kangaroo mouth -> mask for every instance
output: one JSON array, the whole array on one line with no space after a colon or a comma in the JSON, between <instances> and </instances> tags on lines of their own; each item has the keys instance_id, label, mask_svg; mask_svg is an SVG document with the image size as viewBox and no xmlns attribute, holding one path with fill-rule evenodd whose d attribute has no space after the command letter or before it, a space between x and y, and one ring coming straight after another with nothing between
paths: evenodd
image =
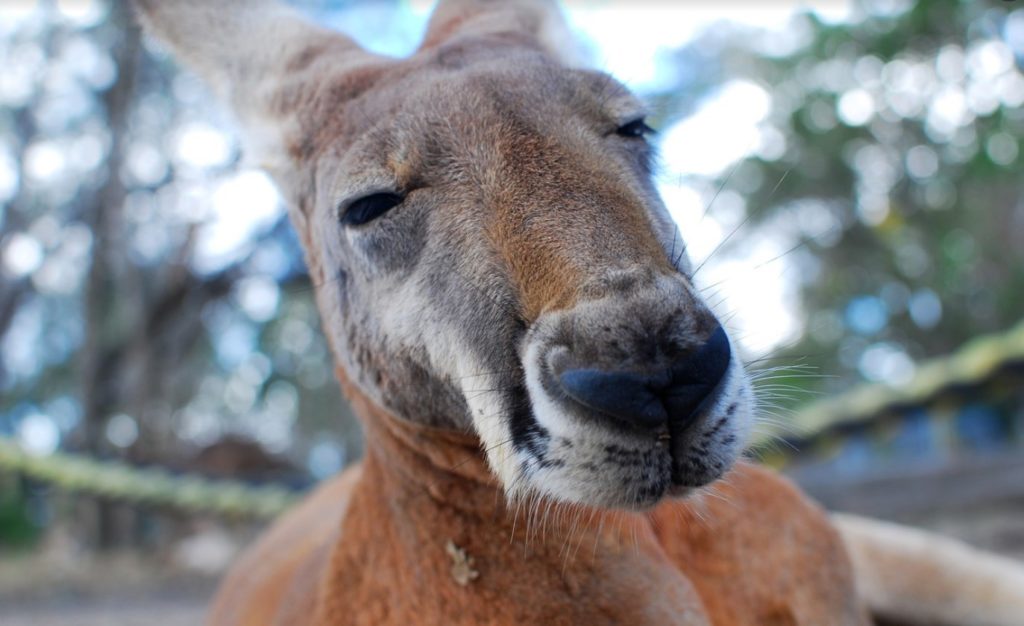
<instances>
[{"instance_id":1,"label":"kangaroo mouth","mask_svg":"<svg viewBox=\"0 0 1024 626\"><path fill-rule=\"evenodd\" d=\"M642 510L653 506L666 497L684 497L722 476L737 458L734 417L739 402L732 402L722 409L722 400L728 393L728 385L722 382L702 405L695 426L684 429L665 424L660 430L625 430L606 426L606 417L588 409L549 412L558 401L551 398L538 398L528 390L516 389L514 401L519 408L513 411L513 441L520 458L520 470L536 489L561 499L596 506Z\"/></svg>"},{"instance_id":2,"label":"kangaroo mouth","mask_svg":"<svg viewBox=\"0 0 1024 626\"><path fill-rule=\"evenodd\" d=\"M695 431L691 426L695 423L706 423L714 413L729 386L724 378L711 387L711 391L693 405L687 420L673 420L649 387L637 384L628 397L616 399L615 408L610 410L586 397L581 398L564 389L554 372L558 370L557 359L543 359L541 371L542 388L561 404L572 406L575 411L582 414L575 418L600 424L610 422L618 430L622 430L621 440L636 445L650 445L656 454L667 454L671 461L667 489L673 495L683 495L707 483L701 479L704 472L696 472L701 462L700 456L709 454L707 447L728 423L738 407L738 402L731 403L715 417L709 428ZM624 415L636 415L640 425L626 419L624 424L617 419ZM536 421L532 409L527 416L536 425ZM640 471L651 471L652 467L640 467ZM568 410L563 418L573 419ZM543 430L538 424L535 433ZM725 443L732 443L727 435ZM606 389L610 395L615 389Z\"/></svg>"}]
</instances>

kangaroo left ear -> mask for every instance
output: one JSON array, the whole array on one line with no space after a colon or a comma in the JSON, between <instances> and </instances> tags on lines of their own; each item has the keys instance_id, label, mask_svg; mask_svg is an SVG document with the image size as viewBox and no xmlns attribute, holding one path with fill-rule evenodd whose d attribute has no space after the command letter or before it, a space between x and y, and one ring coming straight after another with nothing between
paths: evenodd
<instances>
[{"instance_id":1,"label":"kangaroo left ear","mask_svg":"<svg viewBox=\"0 0 1024 626\"><path fill-rule=\"evenodd\" d=\"M382 68L390 63L387 59L364 51L350 38L312 23L291 8L274 0L134 0L137 12L145 30L170 48L176 58L198 73L231 108L240 123L248 157L270 172L283 186L310 149L303 138L314 135L309 126L324 121L311 119L306 104L325 98L320 92L322 86L344 84L347 78L362 83L373 77L367 67ZM343 103L336 90L333 96L333 107Z\"/></svg>"},{"instance_id":2,"label":"kangaroo left ear","mask_svg":"<svg viewBox=\"0 0 1024 626\"><path fill-rule=\"evenodd\" d=\"M514 33L530 39L541 49L568 66L584 66L583 57L559 8L553 0L441 0L432 16L420 50L428 50L462 38L485 37L489 35Z\"/></svg>"}]
</instances>

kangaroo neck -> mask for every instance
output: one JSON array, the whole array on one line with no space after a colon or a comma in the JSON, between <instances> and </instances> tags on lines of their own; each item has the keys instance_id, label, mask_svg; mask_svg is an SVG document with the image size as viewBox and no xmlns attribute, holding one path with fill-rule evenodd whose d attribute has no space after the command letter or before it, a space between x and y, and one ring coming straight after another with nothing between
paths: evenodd
<instances>
[{"instance_id":1,"label":"kangaroo neck","mask_svg":"<svg viewBox=\"0 0 1024 626\"><path fill-rule=\"evenodd\" d=\"M627 527L632 536L652 534L648 514L601 509L552 501L542 496L528 498L520 503L508 501L501 484L489 467L477 436L453 430L420 424L403 418L386 409L349 383L342 372L338 372L345 394L365 429L365 456L363 462L363 482L372 487L373 491L394 502L417 503L405 516L415 523L423 523L413 513L427 514L431 508L449 508L485 521L488 526L508 533L533 531L527 527L539 522L561 542L560 527L571 525L574 533L584 533L590 526L608 525ZM532 544L542 539L531 535L522 538ZM503 539L514 542L516 538L509 534Z\"/></svg>"},{"instance_id":2,"label":"kangaroo neck","mask_svg":"<svg viewBox=\"0 0 1024 626\"><path fill-rule=\"evenodd\" d=\"M476 437L416 424L391 414L340 378L349 400L366 428L366 456L320 592L319 623L327 624L359 598L371 623L466 623L582 623L601 624L628 623L701 624L702 605L692 585L671 565L646 514L575 507L543 500L507 505L501 485L489 470ZM526 608L512 599L534 595L538 589L545 589L551 600ZM366 597L381 601L380 606L365 607ZM572 597L587 598L587 602L570 603ZM495 601L481 602L493 594Z\"/></svg>"},{"instance_id":3,"label":"kangaroo neck","mask_svg":"<svg viewBox=\"0 0 1024 626\"><path fill-rule=\"evenodd\" d=\"M491 509L504 498L497 498L500 486L495 476L490 472L476 436L453 430L419 424L395 414L370 398L349 381L339 367L338 377L346 397L364 427L365 439L364 480L372 480L383 493L388 493L395 497L426 495L439 504L474 510L488 503Z\"/></svg>"}]
</instances>

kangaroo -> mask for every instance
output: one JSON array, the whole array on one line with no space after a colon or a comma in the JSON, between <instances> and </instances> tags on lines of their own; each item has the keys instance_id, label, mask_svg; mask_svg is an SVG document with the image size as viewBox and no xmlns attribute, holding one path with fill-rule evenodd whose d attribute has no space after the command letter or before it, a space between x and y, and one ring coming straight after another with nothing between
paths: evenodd
<instances>
[{"instance_id":1,"label":"kangaroo","mask_svg":"<svg viewBox=\"0 0 1024 626\"><path fill-rule=\"evenodd\" d=\"M654 189L645 108L624 86L600 72L573 67L564 56L567 31L556 6L546 1L441 0L418 51L406 60L381 57L269 0L135 0L144 26L204 78L237 115L250 155L271 173L285 196L305 254L338 378L366 430L366 458L322 486L274 525L228 573L211 608L210 623L219 625L546 624L655 624L860 625L878 616L907 623L1020 624L1024 617L1024 573L1013 563L916 531L855 518L831 518L783 478L740 459L756 408L749 378L727 332L700 297L682 238Z\"/></svg>"}]
</instances>

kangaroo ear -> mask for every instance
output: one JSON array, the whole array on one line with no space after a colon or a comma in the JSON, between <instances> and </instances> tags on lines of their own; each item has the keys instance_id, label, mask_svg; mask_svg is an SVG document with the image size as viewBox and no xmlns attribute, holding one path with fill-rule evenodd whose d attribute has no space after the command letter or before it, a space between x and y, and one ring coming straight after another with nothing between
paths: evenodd
<instances>
[{"instance_id":1,"label":"kangaroo ear","mask_svg":"<svg viewBox=\"0 0 1024 626\"><path fill-rule=\"evenodd\" d=\"M201 76L233 111L241 125L248 156L275 175L285 174L301 158L303 130L312 120L303 119L304 109L295 102L308 96L311 86L324 79L336 80L368 64L379 63L381 58L364 51L353 41L341 34L315 25L287 6L272 0L135 0L138 15L146 31L166 45L178 59Z\"/></svg>"},{"instance_id":2,"label":"kangaroo ear","mask_svg":"<svg viewBox=\"0 0 1024 626\"><path fill-rule=\"evenodd\" d=\"M578 66L583 64L583 56L559 8L553 0L441 0L430 20L421 50L429 49L466 37L480 37L499 34L516 34L524 37L566 65Z\"/></svg>"}]
</instances>

